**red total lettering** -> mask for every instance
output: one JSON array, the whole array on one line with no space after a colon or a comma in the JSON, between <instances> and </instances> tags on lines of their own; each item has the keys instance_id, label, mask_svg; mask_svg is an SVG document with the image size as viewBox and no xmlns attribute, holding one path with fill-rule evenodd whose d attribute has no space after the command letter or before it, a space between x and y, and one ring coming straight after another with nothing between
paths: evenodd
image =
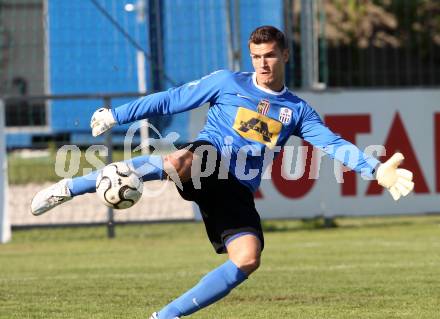
<instances>
[{"instance_id":1,"label":"red total lettering","mask_svg":"<svg viewBox=\"0 0 440 319\"><path fill-rule=\"evenodd\" d=\"M272 172L272 180L275 187L282 195L288 198L299 198L303 197L310 191L314 184L315 180L308 177L312 175L310 172L312 156L313 156L313 147L309 144L303 141L303 145L308 145L307 152L307 156L305 169L304 173L302 177L296 180L287 180L282 177L281 171L284 152L282 150L273 163Z\"/></svg>"},{"instance_id":2,"label":"red total lettering","mask_svg":"<svg viewBox=\"0 0 440 319\"><path fill-rule=\"evenodd\" d=\"M329 115L325 116L325 122L328 127L333 131L341 135L341 137L349 141L354 144L356 144L356 135L360 133L370 133L371 127L369 114L364 114L360 115ZM357 194L356 179L356 173L350 170L348 171L344 171L343 176L344 181L341 185L342 189L341 190L343 196L354 196Z\"/></svg>"},{"instance_id":3,"label":"red total lettering","mask_svg":"<svg viewBox=\"0 0 440 319\"><path fill-rule=\"evenodd\" d=\"M397 112L392 124L385 143L386 156L381 160L384 161L391 157L397 151L401 152L405 157L402 167L407 169L413 172L415 185L414 192L417 193L430 193L425 179L417 159L404 125L398 112ZM383 189L382 187L378 185L376 181L372 181L367 190L367 195L377 195L382 193Z\"/></svg>"}]
</instances>

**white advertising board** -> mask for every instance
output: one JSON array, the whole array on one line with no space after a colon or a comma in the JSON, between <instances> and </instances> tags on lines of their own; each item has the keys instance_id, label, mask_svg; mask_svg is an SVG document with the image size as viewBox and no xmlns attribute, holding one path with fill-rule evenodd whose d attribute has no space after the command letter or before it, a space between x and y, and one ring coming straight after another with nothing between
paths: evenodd
<instances>
[{"instance_id":1,"label":"white advertising board","mask_svg":"<svg viewBox=\"0 0 440 319\"><path fill-rule=\"evenodd\" d=\"M6 144L4 131L5 123L5 109L3 100L0 100L0 243L5 243L11 241L11 227L8 212L7 200L8 186L7 161Z\"/></svg>"},{"instance_id":2,"label":"white advertising board","mask_svg":"<svg viewBox=\"0 0 440 319\"><path fill-rule=\"evenodd\" d=\"M374 153L381 161L398 151L402 152L406 158L403 167L413 171L415 184L414 193L396 202L374 181L366 181L359 175L352 172L342 172L341 165L327 157L315 162L321 156L313 156L313 160L307 159L303 175L296 167L301 167L301 158L297 164L298 147L302 145L302 140L292 137L287 144L295 146L286 149L274 162L256 195L257 208L263 218L301 218L317 216L348 216L410 214L433 212L440 212L440 90L430 89L397 90L358 90L311 92L298 92L298 96L304 99L317 110L326 124L335 132L358 146L361 150L370 149L380 149L376 145L383 145L387 156L379 157ZM191 118L191 137L203 126L206 107L194 111ZM311 157L312 149L310 148L307 155Z\"/></svg>"}]
</instances>

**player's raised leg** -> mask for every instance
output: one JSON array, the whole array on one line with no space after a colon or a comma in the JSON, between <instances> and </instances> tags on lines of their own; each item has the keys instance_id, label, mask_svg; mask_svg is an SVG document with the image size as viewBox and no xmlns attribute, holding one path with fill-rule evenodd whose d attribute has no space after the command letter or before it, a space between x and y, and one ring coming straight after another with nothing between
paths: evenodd
<instances>
[{"instance_id":1,"label":"player's raised leg","mask_svg":"<svg viewBox=\"0 0 440 319\"><path fill-rule=\"evenodd\" d=\"M203 277L197 285L169 304L157 313L153 314L151 318L164 319L171 319L178 318L189 315L216 302L226 296L236 287L249 277L248 276L258 268L260 264L261 248L260 241L256 235L249 233L239 233L229 239L226 243L229 260Z\"/></svg>"},{"instance_id":2,"label":"player's raised leg","mask_svg":"<svg viewBox=\"0 0 440 319\"><path fill-rule=\"evenodd\" d=\"M96 180L100 171L94 171L86 175L74 178L64 179L49 187L38 192L34 197L31 204L31 212L35 215L40 215L61 204L68 201L74 197L80 195L87 193L92 193L96 191ZM150 156L146 155L144 156L139 156L126 161L132 165L137 173L142 177L143 181L156 180L160 180L164 178L163 164L163 160L161 156L154 155Z\"/></svg>"}]
</instances>

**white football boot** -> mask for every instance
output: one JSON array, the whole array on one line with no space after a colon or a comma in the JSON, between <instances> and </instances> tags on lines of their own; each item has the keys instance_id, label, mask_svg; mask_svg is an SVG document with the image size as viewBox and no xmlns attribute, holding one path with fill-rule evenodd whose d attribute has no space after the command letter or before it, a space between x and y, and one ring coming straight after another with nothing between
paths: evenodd
<instances>
[{"instance_id":1,"label":"white football boot","mask_svg":"<svg viewBox=\"0 0 440 319\"><path fill-rule=\"evenodd\" d=\"M31 205L31 213L36 216L40 215L57 206L63 203L72 199L70 191L67 185L70 179L64 179L47 188L40 191L36 194L32 200Z\"/></svg>"},{"instance_id":2,"label":"white football boot","mask_svg":"<svg viewBox=\"0 0 440 319\"><path fill-rule=\"evenodd\" d=\"M159 319L157 312L155 312L151 315L150 319ZM174 319L181 319L179 317L175 317Z\"/></svg>"}]
</instances>

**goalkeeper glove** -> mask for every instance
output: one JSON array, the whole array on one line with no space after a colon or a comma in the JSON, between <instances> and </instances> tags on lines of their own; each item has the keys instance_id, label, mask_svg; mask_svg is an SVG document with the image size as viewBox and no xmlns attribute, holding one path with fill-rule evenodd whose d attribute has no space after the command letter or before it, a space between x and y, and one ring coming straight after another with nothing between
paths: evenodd
<instances>
[{"instance_id":1,"label":"goalkeeper glove","mask_svg":"<svg viewBox=\"0 0 440 319\"><path fill-rule=\"evenodd\" d=\"M403 162L404 156L400 153L395 153L391 158L384 163L379 165L377 170L376 177L378 184L386 188L391 194L394 200L396 201L402 196L406 196L412 191L414 187L414 183L412 182L413 176L412 172L408 170L399 168L397 167Z\"/></svg>"},{"instance_id":2,"label":"goalkeeper glove","mask_svg":"<svg viewBox=\"0 0 440 319\"><path fill-rule=\"evenodd\" d=\"M101 108L97 110L93 114L90 125L92 129L92 135L95 137L101 134L111 128L116 124L116 122L110 109L105 108Z\"/></svg>"}]
</instances>

